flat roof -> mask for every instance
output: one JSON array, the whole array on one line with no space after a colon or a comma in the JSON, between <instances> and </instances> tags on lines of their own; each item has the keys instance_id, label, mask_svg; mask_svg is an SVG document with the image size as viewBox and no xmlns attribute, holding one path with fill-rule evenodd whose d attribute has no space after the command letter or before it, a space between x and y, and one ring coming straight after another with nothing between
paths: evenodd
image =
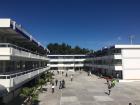
<instances>
[{"instance_id":1,"label":"flat roof","mask_svg":"<svg viewBox=\"0 0 140 105\"><path fill-rule=\"evenodd\" d=\"M15 41L13 42L21 43L26 46L30 46L42 52L45 52L43 51L47 52L47 49L39 42L30 34L25 30L24 30L22 26L18 24L14 21L8 18L4 18L2 19L1 17L0 22L0 31L1 35L5 35L3 36L9 38L9 39Z\"/></svg>"},{"instance_id":2,"label":"flat roof","mask_svg":"<svg viewBox=\"0 0 140 105\"><path fill-rule=\"evenodd\" d=\"M140 45L114 45L115 48L124 48L135 49L139 49L140 47Z\"/></svg>"},{"instance_id":3,"label":"flat roof","mask_svg":"<svg viewBox=\"0 0 140 105\"><path fill-rule=\"evenodd\" d=\"M47 55L50 56L87 56L85 55L76 54L74 55Z\"/></svg>"}]
</instances>

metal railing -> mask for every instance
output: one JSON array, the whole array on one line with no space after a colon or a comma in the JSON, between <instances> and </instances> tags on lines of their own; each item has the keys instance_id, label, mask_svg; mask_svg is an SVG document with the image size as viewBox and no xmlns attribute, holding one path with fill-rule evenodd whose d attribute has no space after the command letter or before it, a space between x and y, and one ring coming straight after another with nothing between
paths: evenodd
<instances>
[{"instance_id":1,"label":"metal railing","mask_svg":"<svg viewBox=\"0 0 140 105\"><path fill-rule=\"evenodd\" d=\"M26 74L31 72L36 71L40 69L42 69L50 66L44 66L46 67L42 67L29 70L21 72L15 73L11 73L4 75L0 75L0 79L8 79L12 78Z\"/></svg>"},{"instance_id":2,"label":"metal railing","mask_svg":"<svg viewBox=\"0 0 140 105\"><path fill-rule=\"evenodd\" d=\"M34 54L41 56L45 56L38 53L31 51L22 47L20 47L10 43L0 43L0 47L10 47L20 50L27 52L29 52L33 54Z\"/></svg>"}]
</instances>

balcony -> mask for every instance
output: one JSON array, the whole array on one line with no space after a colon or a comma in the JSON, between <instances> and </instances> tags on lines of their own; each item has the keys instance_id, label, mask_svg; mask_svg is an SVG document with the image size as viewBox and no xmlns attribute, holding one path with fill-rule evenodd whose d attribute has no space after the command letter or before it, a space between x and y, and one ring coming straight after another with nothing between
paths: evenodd
<instances>
[{"instance_id":1,"label":"balcony","mask_svg":"<svg viewBox=\"0 0 140 105\"><path fill-rule=\"evenodd\" d=\"M7 43L0 43L0 59L3 60L8 60L22 58L30 59L43 60L48 60L48 58L44 56L38 54L30 51L24 48L19 47L15 45Z\"/></svg>"},{"instance_id":2,"label":"balcony","mask_svg":"<svg viewBox=\"0 0 140 105\"><path fill-rule=\"evenodd\" d=\"M77 61L81 62L85 60L86 59L50 59L50 62L79 62Z\"/></svg>"},{"instance_id":3,"label":"balcony","mask_svg":"<svg viewBox=\"0 0 140 105\"><path fill-rule=\"evenodd\" d=\"M47 67L44 67L33 69L27 71L15 73L12 74L11 72L11 74L9 73L5 75L0 75L0 84L7 88L8 92L14 90L12 89L17 88L23 84L34 78L40 74L48 70L49 70L50 67L46 66Z\"/></svg>"},{"instance_id":4,"label":"balcony","mask_svg":"<svg viewBox=\"0 0 140 105\"><path fill-rule=\"evenodd\" d=\"M116 54L112 55L108 55L100 57L96 57L95 59L97 60L108 59L122 59L122 58L121 54Z\"/></svg>"},{"instance_id":5,"label":"balcony","mask_svg":"<svg viewBox=\"0 0 140 105\"><path fill-rule=\"evenodd\" d=\"M86 64L86 66L96 68L100 68L105 69L118 71L119 69L119 71L123 69L121 64L109 65L101 65L97 64L99 65L95 64Z\"/></svg>"},{"instance_id":6,"label":"balcony","mask_svg":"<svg viewBox=\"0 0 140 105\"><path fill-rule=\"evenodd\" d=\"M83 67L85 65L83 64L50 64L50 67Z\"/></svg>"}]
</instances>

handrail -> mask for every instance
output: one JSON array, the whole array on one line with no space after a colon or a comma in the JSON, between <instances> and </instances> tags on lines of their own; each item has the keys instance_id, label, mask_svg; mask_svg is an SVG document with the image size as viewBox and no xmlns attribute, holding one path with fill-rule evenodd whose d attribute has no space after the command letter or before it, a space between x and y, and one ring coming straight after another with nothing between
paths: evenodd
<instances>
[{"instance_id":1,"label":"handrail","mask_svg":"<svg viewBox=\"0 0 140 105\"><path fill-rule=\"evenodd\" d=\"M34 42L37 43L39 42L34 38L33 39L32 35L27 32L23 27L20 27L22 26L18 24L17 25L15 21L11 21L10 25L11 24L12 26L15 22L15 28L24 33L26 36L31 37L32 37L32 40L36 41ZM44 46L40 44L39 45L44 48Z\"/></svg>"},{"instance_id":2,"label":"handrail","mask_svg":"<svg viewBox=\"0 0 140 105\"><path fill-rule=\"evenodd\" d=\"M39 69L45 68L50 66L45 66L45 67L35 68L35 69L27 70L28 71L18 72L19 73L9 74L9 75L6 74L6 75L0 75L0 79L3 79L3 78L1 78L1 77L6 77L6 78L4 78L4 79L9 79L14 77L17 77L18 75L25 74L32 72L32 71L35 71ZM7 78L8 77L8 78Z\"/></svg>"},{"instance_id":3,"label":"handrail","mask_svg":"<svg viewBox=\"0 0 140 105\"><path fill-rule=\"evenodd\" d=\"M102 56L98 56L94 58L97 59L102 59L108 57L114 57L116 55L121 55L121 53L114 53L114 54Z\"/></svg>"},{"instance_id":4,"label":"handrail","mask_svg":"<svg viewBox=\"0 0 140 105\"><path fill-rule=\"evenodd\" d=\"M0 47L11 47L21 50L32 53L37 55L44 56L40 54L39 53L35 53L35 52L29 50L22 47L20 47L16 45L9 43L0 43Z\"/></svg>"}]
</instances>

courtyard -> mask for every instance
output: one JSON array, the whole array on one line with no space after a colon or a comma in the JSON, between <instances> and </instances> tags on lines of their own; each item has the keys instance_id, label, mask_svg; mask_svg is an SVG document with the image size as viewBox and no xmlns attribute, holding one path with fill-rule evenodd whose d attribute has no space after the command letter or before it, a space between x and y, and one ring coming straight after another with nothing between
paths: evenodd
<instances>
[{"instance_id":1,"label":"courtyard","mask_svg":"<svg viewBox=\"0 0 140 105\"><path fill-rule=\"evenodd\" d=\"M65 77L65 72L64 75L55 73L55 74L54 78L60 80L64 79L66 83L66 88L62 89L59 89L59 86L56 86L55 88L55 92L53 93L51 93L51 85L48 85L47 88L48 88L47 92L45 91L39 95L39 105L128 105L130 101L132 104L133 105L140 105L140 93L139 95L140 89L140 82L121 82L117 83L115 87L111 89L111 95L107 95L108 91L107 87L106 80L102 78L100 78L92 74L91 76L88 76L86 72L82 71L82 73L81 73L78 71L74 73L74 79L71 83L70 78L71 73L68 73L68 77ZM59 85L59 81L58 84Z\"/></svg>"}]
</instances>

